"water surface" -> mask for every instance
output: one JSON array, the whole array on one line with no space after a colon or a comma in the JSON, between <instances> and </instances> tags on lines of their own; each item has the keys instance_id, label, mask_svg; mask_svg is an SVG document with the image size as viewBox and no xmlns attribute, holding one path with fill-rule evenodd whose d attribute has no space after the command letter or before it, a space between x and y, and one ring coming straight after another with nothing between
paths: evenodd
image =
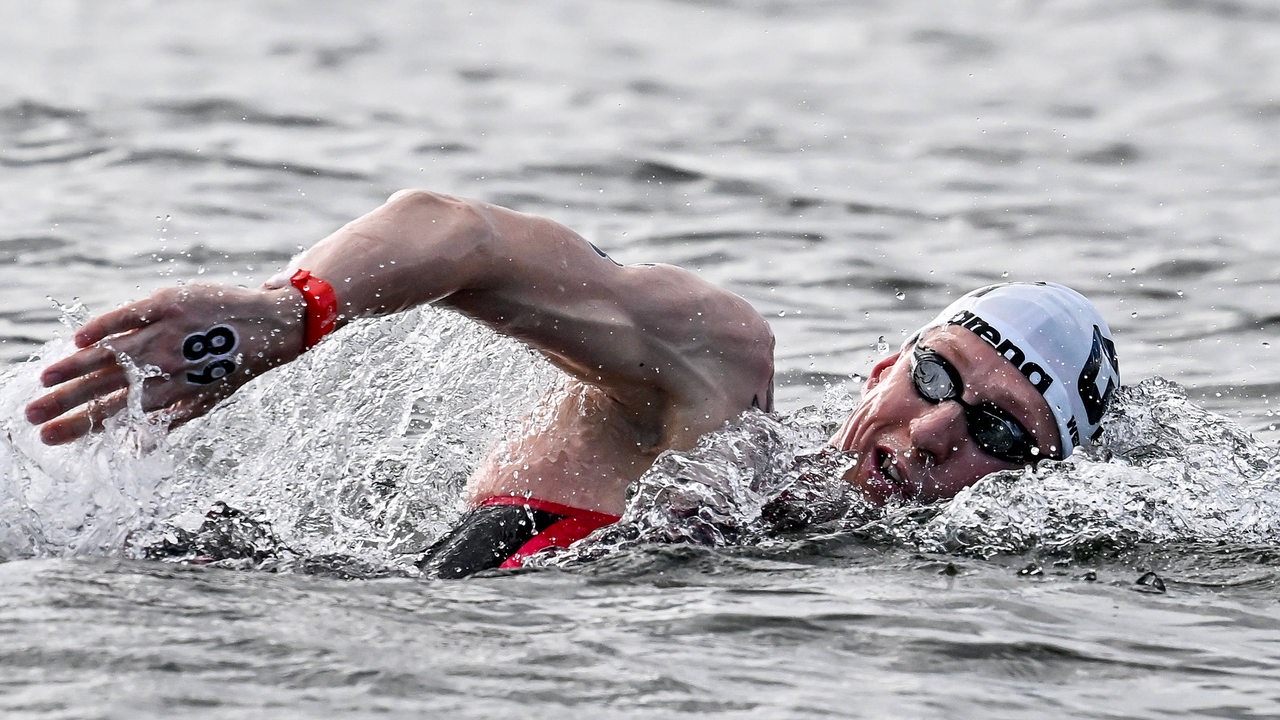
<instances>
[{"instance_id":1,"label":"water surface","mask_svg":"<svg viewBox=\"0 0 1280 720\"><path fill-rule=\"evenodd\" d=\"M583 712L602 717L1265 717L1280 714L1279 515L1275 445L1276 339L1280 13L1265 0L1106 2L679 2L671 1L500 3L183 2L58 0L0 8L0 357L8 368L0 389L0 708L10 718L481 716ZM654 507L637 505L629 529L660 544L616 538L536 571L446 583L403 575L407 559L457 516L464 476L480 451L555 383L554 374L519 349L431 311L353 328L208 418L168 437L134 426L63 449L40 449L19 415L39 367L25 360L66 350L65 307L81 302L93 313L183 279L257 284L305 247L402 187L424 187L481 198L561 220L625 262L677 262L746 297L769 319L778 337L780 425L751 418L680 462L694 473L654 473L649 487L722 488L744 446L762 468L812 440L855 399L858 374L953 296L1004 277L1064 281L1095 299L1117 333L1126 384L1161 375L1184 386L1142 385L1103 452L1031 477L997 478L939 510L782 536L757 533L752 493L718 494L728 525L719 547L670 542L696 530ZM249 513L247 559L196 567L140 559L137 539L191 527L220 499Z\"/></svg>"}]
</instances>

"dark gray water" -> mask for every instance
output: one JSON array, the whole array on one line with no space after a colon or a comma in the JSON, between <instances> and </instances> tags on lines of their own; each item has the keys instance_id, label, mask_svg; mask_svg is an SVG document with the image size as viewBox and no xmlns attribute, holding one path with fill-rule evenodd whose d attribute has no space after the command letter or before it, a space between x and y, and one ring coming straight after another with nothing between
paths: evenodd
<instances>
[{"instance_id":1,"label":"dark gray water","mask_svg":"<svg viewBox=\"0 0 1280 720\"><path fill-rule=\"evenodd\" d=\"M1280 12L1267 0L922 2L477 2L51 2L0 5L0 419L0 710L11 718L473 717L580 714L596 717L1272 717L1280 714L1280 477L1274 407L1280 254ZM298 251L402 187L424 187L491 200L568 223L624 262L678 262L745 296L769 318L778 337L780 422L754 416L646 477L620 531L534 571L450 583L405 576L408 560L456 515L469 464L556 380L519 348L434 311L351 328L209 417L169 435L136 420L66 449L42 449L20 417L40 363L68 347L63 323L186 278L257 284ZM1060 280L1095 298L1117 333L1128 391L1101 451L1029 476L994 477L941 508L779 534L760 529L761 503L794 478L794 461L856 397L856 374L956 294L1002 277ZM141 546L199 523L217 500L248 512L243 559L196 567L142 559ZM650 499L706 502L718 519L708 528Z\"/></svg>"}]
</instances>

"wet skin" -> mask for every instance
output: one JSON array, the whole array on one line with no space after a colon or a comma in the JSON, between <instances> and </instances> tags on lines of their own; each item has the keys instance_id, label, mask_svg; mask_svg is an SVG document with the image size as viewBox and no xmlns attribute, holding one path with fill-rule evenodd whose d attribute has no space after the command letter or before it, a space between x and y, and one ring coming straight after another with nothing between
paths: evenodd
<instances>
[{"instance_id":1,"label":"wet skin","mask_svg":"<svg viewBox=\"0 0 1280 720\"><path fill-rule=\"evenodd\" d=\"M766 322L746 301L676 267L659 265L618 266L569 229L550 221L475 201L423 191L405 191L321 241L296 261L318 277L331 278L340 302L340 324L354 318L384 315L428 303L452 309L535 349L570 378L567 389L532 411L524 431L497 444L469 481L469 496L474 503L496 495L523 495L616 515L623 511L627 488L664 450L683 450L753 407L768 407L773 373L773 336ZM176 423L202 415L252 377L293 360L302 352L304 302L284 271L258 289L193 284L159 290L150 297L97 317L76 333L77 351L47 367L41 379L48 391L27 406L27 417L48 444L63 444L103 428L103 420L124 407L129 384L115 353L164 371L143 383L143 410L169 413ZM1017 467L984 453L969 435L961 406L955 402L930 403L914 390L910 355L896 355L875 366L863 401L830 442L860 457L846 478L877 504L897 498L926 502L947 498L989 473ZM991 401L1015 415L1037 440L1045 457L1054 456L1057 430L1044 399L1013 366L970 331L951 326L928 333L922 341L953 364L965 383L965 402ZM218 324L233 328L240 341L237 370L210 386L183 381L201 368L183 355L185 340Z\"/></svg>"},{"instance_id":2,"label":"wet skin","mask_svg":"<svg viewBox=\"0 0 1280 720\"><path fill-rule=\"evenodd\" d=\"M454 310L533 349L568 376L566 387L532 409L523 430L497 444L472 475L467 492L473 503L498 495L531 496L584 509L621 514L628 487L664 449L690 449L702 435L720 428L751 407L768 405L773 372L773 336L767 323L745 300L677 267L659 264L619 266L571 230L550 220L477 201L427 191L405 190L331 234L296 259L296 265L332 283L339 305L339 326L356 318L381 316L426 304ZM169 288L93 319L75 334L76 352L50 365L40 378L47 391L29 404L25 414L47 444L64 444L103 429L103 421L124 407L130 391L127 374L116 364L118 353L163 372L142 383L142 407L182 422L198 417L251 379L302 354L305 299L291 284L289 267L257 289L201 284ZM189 358L186 345L193 335L210 338L215 326L232 330L235 368L204 385L208 357Z\"/></svg>"},{"instance_id":3,"label":"wet skin","mask_svg":"<svg viewBox=\"0 0 1280 720\"><path fill-rule=\"evenodd\" d=\"M833 446L858 455L858 463L844 476L877 506L895 500L929 502L949 498L988 474L1020 466L994 457L981 450L970 434L959 402L930 403L917 392L911 377L911 354L908 350L889 357L874 366L861 402L830 441ZM994 402L1017 418L1036 440L1042 457L1058 457L1058 430L1047 403L1030 382L990 346L968 330L953 326L928 331L918 344L941 354L957 368L964 384L963 399L969 403Z\"/></svg>"}]
</instances>

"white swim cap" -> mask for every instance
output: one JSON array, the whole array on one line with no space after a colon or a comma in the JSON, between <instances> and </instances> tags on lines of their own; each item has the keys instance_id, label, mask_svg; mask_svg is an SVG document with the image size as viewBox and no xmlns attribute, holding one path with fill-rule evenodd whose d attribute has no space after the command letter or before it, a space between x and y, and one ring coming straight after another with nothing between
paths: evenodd
<instances>
[{"instance_id":1,"label":"white swim cap","mask_svg":"<svg viewBox=\"0 0 1280 720\"><path fill-rule=\"evenodd\" d=\"M1096 440L1101 431L1100 422L1112 394L1120 382L1117 354L1109 328L1091 301L1070 288L1051 282L995 284L966 294L942 311L936 318L912 335L907 344L913 343L927 330L954 325L970 330L1018 368L1046 400L1060 429L1060 457L1068 457L1076 446Z\"/></svg>"}]
</instances>

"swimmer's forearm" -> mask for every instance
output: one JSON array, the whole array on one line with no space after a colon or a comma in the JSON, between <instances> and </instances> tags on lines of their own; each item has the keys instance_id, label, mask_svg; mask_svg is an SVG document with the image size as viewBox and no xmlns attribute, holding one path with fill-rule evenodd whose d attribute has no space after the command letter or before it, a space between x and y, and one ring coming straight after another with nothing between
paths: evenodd
<instances>
[{"instance_id":1,"label":"swimmer's forearm","mask_svg":"<svg viewBox=\"0 0 1280 720\"><path fill-rule=\"evenodd\" d=\"M705 386L733 384L717 378L744 374L725 365L742 365L744 356L763 356L761 373L768 374L770 334L760 317L741 300L672 267L621 267L571 230L550 220L479 202L422 191L399 191L380 207L344 226L295 260L293 266L268 282L268 288L285 284L295 267L328 281L335 289L342 321L394 312L430 302L457 310L499 332L525 342L570 375L612 389L616 398L631 392L634 404L651 404L655 395L668 390L680 395L704 392Z\"/></svg>"},{"instance_id":2,"label":"swimmer's forearm","mask_svg":"<svg viewBox=\"0 0 1280 720\"><path fill-rule=\"evenodd\" d=\"M47 367L40 378L47 391L27 406L27 419L41 428L41 439L50 444L69 442L103 427L103 421L127 405L130 379L117 360L126 355L136 366L157 366L163 375L146 380L142 403L143 410L164 410L176 424L200 415L252 378L303 353L305 314L311 310L285 274L272 279L260 290L214 285L192 284L158 290L149 297L91 319L75 335L77 350ZM334 233L302 256L299 264L335 286L344 320L361 316L383 314L449 296L481 275L483 249L491 245L475 204L425 193L399 193L386 204Z\"/></svg>"},{"instance_id":3,"label":"swimmer's forearm","mask_svg":"<svg viewBox=\"0 0 1280 720\"><path fill-rule=\"evenodd\" d=\"M385 204L351 222L296 258L289 271L279 274L266 283L270 288L286 286L293 267L305 269L332 284L339 302L340 324L361 317L383 315L446 299L458 292L496 284L520 282L518 275L501 278L495 272L496 256L512 254L505 237L496 232L493 214L525 218L531 224L539 220L480 203L429 192L409 190L396 193ZM506 217L498 224L513 225L511 217Z\"/></svg>"},{"instance_id":4,"label":"swimmer's forearm","mask_svg":"<svg viewBox=\"0 0 1280 720\"><path fill-rule=\"evenodd\" d=\"M485 204L426 192L405 191L321 241L293 264L334 286L341 323L360 317L380 315L434 302L459 311L534 348L570 375L602 387L635 416L650 424L663 407L683 401L709 423L721 422L766 394L772 367L772 337L764 321L742 300L671 266L619 266L573 232L556 222ZM68 442L102 426L102 420L125 406L129 379L115 361L124 354L137 365L160 367L163 376L148 379L143 408L169 412L178 422L197 417L253 377L299 356L311 340L311 305L327 306L327 299L304 298L290 286L290 270L269 280L262 290L195 284L165 289L92 320L75 335L79 350L48 367L41 381L50 391L28 405L28 420L41 426L46 443ZM215 337L231 343L206 347Z\"/></svg>"}]
</instances>

